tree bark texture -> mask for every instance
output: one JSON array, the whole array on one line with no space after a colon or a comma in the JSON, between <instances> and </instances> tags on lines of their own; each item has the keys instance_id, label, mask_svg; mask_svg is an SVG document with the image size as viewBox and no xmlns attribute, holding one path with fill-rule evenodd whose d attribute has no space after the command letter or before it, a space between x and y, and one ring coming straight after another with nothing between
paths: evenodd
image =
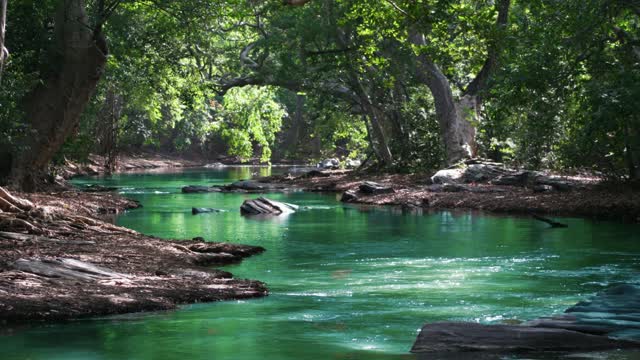
<instances>
[{"instance_id":1,"label":"tree bark texture","mask_svg":"<svg viewBox=\"0 0 640 360\"><path fill-rule=\"evenodd\" d=\"M53 47L49 60L55 64L55 71L36 88L27 100L26 118L32 132L26 136L21 150L14 158L11 177L11 182L14 187L27 191L34 191L37 185L45 178L50 162L66 140L77 128L82 112L89 101L104 71L107 54L106 42L99 26L93 29L89 26L85 0L61 0L58 6L55 21Z\"/></svg>"},{"instance_id":2,"label":"tree bark texture","mask_svg":"<svg viewBox=\"0 0 640 360\"><path fill-rule=\"evenodd\" d=\"M9 53L5 46L6 22L7 8L7 4L8 0L0 0L0 86L1 84L2 74L4 69L4 65Z\"/></svg>"}]
</instances>

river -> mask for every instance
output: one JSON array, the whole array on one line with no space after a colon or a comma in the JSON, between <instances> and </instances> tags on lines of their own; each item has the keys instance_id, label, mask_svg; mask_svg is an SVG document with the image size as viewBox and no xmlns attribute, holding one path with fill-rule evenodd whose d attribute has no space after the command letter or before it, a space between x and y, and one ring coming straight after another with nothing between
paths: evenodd
<instances>
[{"instance_id":1,"label":"river","mask_svg":"<svg viewBox=\"0 0 640 360\"><path fill-rule=\"evenodd\" d=\"M222 169L194 169L168 173L120 174L108 179L77 179L76 184L98 184L118 187L123 195L139 200L144 207L119 215L117 224L163 238L190 238L202 235L205 239L264 246L266 253L224 268L239 277L257 279L267 283L272 295L261 299L189 305L177 311L128 315L37 326L4 332L0 339L1 359L192 359L412 359L409 350L421 326L427 321L454 320L488 323L516 322L557 313L616 282L640 282L640 226L565 217L568 229L550 229L546 224L524 217L493 216L477 212L447 211L421 214L405 213L397 209L343 205L332 195L299 192L268 195L274 199L300 205L302 210L287 217L257 220L239 215L241 202L256 195L238 194L180 194L181 186L221 184L271 172L268 168L226 168ZM191 207L216 207L227 212L191 215ZM617 352L597 355L606 359L632 359L639 354Z\"/></svg>"}]
</instances>

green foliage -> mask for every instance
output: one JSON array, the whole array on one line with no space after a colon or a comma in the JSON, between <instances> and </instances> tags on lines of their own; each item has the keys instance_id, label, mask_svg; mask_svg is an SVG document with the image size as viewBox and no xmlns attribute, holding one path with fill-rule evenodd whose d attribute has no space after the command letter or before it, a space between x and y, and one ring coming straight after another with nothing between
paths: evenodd
<instances>
[{"instance_id":1,"label":"green foliage","mask_svg":"<svg viewBox=\"0 0 640 360\"><path fill-rule=\"evenodd\" d=\"M229 146L229 154L238 156L245 159L251 158L259 147L260 150L260 162L270 162L272 152L271 147L275 142L276 136L282 124L282 119L288 114L283 106L277 102L275 89L271 87L244 87L230 90L225 96L216 117L217 121L212 124L212 131L220 134Z\"/></svg>"}]
</instances>

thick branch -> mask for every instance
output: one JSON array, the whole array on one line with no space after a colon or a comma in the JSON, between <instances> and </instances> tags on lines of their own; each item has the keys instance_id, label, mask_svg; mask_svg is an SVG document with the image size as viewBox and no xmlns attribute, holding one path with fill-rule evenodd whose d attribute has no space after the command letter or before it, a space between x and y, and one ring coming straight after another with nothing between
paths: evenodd
<instances>
[{"instance_id":1,"label":"thick branch","mask_svg":"<svg viewBox=\"0 0 640 360\"><path fill-rule=\"evenodd\" d=\"M257 45L257 42L253 42L248 45L242 50L240 55L241 63L245 66L255 69L259 68L259 64L257 63L249 57L249 54L253 48Z\"/></svg>"},{"instance_id":2,"label":"thick branch","mask_svg":"<svg viewBox=\"0 0 640 360\"><path fill-rule=\"evenodd\" d=\"M500 45L501 41L494 39L489 47L488 56L480 71L466 89L465 94L472 95L476 95L486 88L489 79L497 66L499 54L501 47ZM499 33L507 26L510 6L510 0L500 0L496 5L498 12L496 23L496 27Z\"/></svg>"}]
</instances>

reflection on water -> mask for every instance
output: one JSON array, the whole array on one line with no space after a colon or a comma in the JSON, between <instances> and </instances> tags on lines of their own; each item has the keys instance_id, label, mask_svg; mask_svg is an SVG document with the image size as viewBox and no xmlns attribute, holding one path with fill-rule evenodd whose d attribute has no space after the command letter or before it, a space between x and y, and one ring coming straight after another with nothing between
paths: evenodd
<instances>
[{"instance_id":1,"label":"reflection on water","mask_svg":"<svg viewBox=\"0 0 640 360\"><path fill-rule=\"evenodd\" d=\"M204 238L265 246L267 253L226 268L237 276L262 280L268 283L273 295L264 299L184 306L180 311L151 314L138 314L17 330L13 335L0 337L2 359L412 359L408 351L421 325L427 321L457 320L490 323L513 323L563 311L567 307L615 282L638 282L640 230L639 226L565 218L569 229L549 229L545 224L525 218L487 216L469 212L443 212L419 215L404 213L395 209L368 208L364 211L336 202L335 196L301 193L268 195L276 200L299 204L302 210L282 220L254 219L239 216L239 205L252 194L180 194L180 187L188 184L201 185L226 183L255 174L267 175L268 169L229 168L221 169L191 170L175 174L123 174L110 179L78 181L119 187L122 192L142 202L145 207L119 216L118 223L145 233L168 238ZM617 352L589 355L607 359L635 359L638 353ZM223 213L191 215L191 207L208 207L229 210ZM523 357L498 356L509 360Z\"/></svg>"}]
</instances>

